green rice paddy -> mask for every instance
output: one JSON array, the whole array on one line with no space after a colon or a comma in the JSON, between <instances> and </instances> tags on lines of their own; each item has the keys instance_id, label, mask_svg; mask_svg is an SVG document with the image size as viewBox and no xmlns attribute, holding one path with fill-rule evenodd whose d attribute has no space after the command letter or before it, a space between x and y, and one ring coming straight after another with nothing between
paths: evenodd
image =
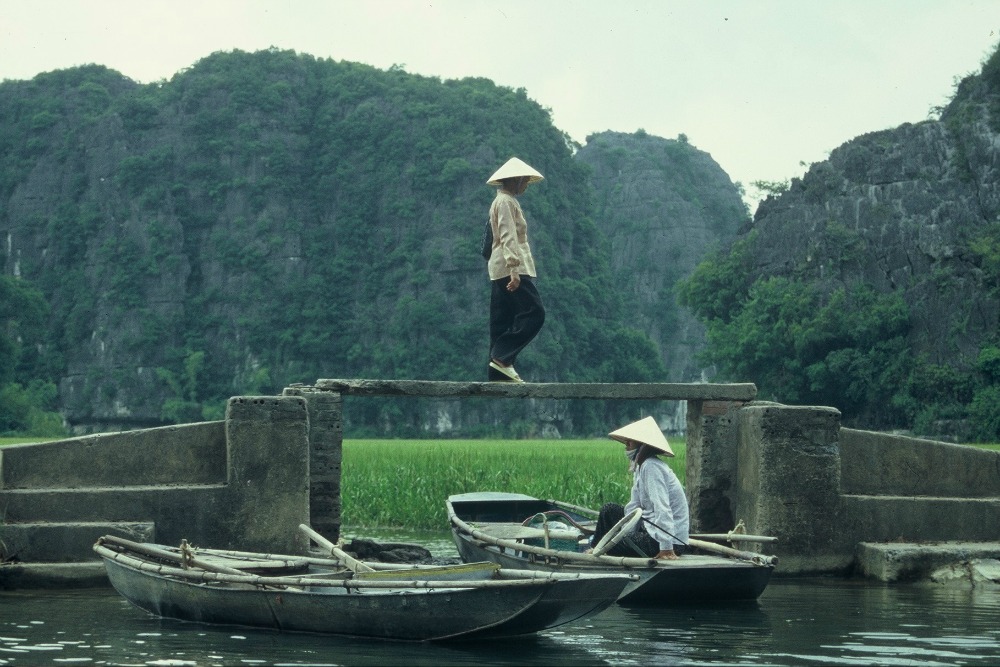
<instances>
[{"instance_id":1,"label":"green rice paddy","mask_svg":"<svg viewBox=\"0 0 1000 667\"><path fill-rule=\"evenodd\" d=\"M343 525L358 527L442 528L448 525L444 501L449 495L475 491L498 491L522 493L597 509L606 502L627 502L632 484L623 446L609 440L383 440L349 440L344 442L341 487ZM684 481L685 450L682 440L676 439L671 445L677 457L665 459Z\"/></svg>"}]
</instances>

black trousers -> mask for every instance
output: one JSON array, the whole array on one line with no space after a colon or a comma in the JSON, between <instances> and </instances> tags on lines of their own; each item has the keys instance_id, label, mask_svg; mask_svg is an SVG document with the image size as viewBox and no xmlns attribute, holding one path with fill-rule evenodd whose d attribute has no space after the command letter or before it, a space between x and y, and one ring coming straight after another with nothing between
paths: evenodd
<instances>
[{"instance_id":1,"label":"black trousers","mask_svg":"<svg viewBox=\"0 0 1000 667\"><path fill-rule=\"evenodd\" d=\"M644 523L641 519L631 533L608 551L606 555L610 555L622 557L654 557L660 552L659 543L646 532ZM594 534L591 538L591 545L595 546L617 522L624 518L624 506L618 503L606 503L600 511ZM679 555L691 552L686 545L674 544L674 551ZM642 554L636 553L638 549Z\"/></svg>"},{"instance_id":2,"label":"black trousers","mask_svg":"<svg viewBox=\"0 0 1000 667\"><path fill-rule=\"evenodd\" d=\"M490 332L490 358L502 362L506 365L512 365L523 348L538 334L545 320L545 310L534 282L530 277L521 275L519 288L513 292L509 292L506 288L510 280L509 276L501 279L491 281L490 316L489 326Z\"/></svg>"}]
</instances>

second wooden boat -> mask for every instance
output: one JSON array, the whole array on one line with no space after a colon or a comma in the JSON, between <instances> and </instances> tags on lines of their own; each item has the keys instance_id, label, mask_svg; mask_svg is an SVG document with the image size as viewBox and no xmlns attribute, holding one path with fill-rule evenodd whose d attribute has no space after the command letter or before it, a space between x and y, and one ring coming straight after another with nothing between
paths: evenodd
<instances>
[{"instance_id":1,"label":"second wooden boat","mask_svg":"<svg viewBox=\"0 0 1000 667\"><path fill-rule=\"evenodd\" d=\"M586 553L586 536L592 533L597 512L568 504L515 493L480 492L449 496L446 503L453 536L461 558L466 562L491 561L505 568L554 573L631 573L640 577L623 589L619 601L665 605L715 601L756 600L765 590L777 561L775 557L741 550L693 538L689 542L698 548L699 554L685 555L677 560L659 560L643 557L619 557Z\"/></svg>"},{"instance_id":2,"label":"second wooden boat","mask_svg":"<svg viewBox=\"0 0 1000 667\"><path fill-rule=\"evenodd\" d=\"M482 637L500 637L534 633L593 616L612 604L631 579L619 576L571 576L505 570L493 563L435 567L379 569L356 561L211 550L136 543L112 536L101 537L93 548L104 560L109 579L118 592L136 606L158 616L203 623L247 626L269 629L400 640L428 641Z\"/></svg>"}]
</instances>

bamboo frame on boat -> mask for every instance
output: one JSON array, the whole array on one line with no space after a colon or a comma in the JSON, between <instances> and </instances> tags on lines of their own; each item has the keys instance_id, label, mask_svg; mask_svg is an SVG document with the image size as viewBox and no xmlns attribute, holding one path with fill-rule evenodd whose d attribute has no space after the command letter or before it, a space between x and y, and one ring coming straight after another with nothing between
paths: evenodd
<instances>
[{"instance_id":1,"label":"bamboo frame on boat","mask_svg":"<svg viewBox=\"0 0 1000 667\"><path fill-rule=\"evenodd\" d=\"M180 578L203 583L225 583L258 586L302 587L310 586L341 587L348 589L428 589L501 588L515 586L531 586L539 584L555 584L559 580L540 573L521 571L506 573L498 572L499 579L483 580L414 580L353 579L354 572L345 571L343 577L299 576L270 577L243 573L239 575L197 569L184 569L180 567L149 562L109 548L99 543L93 549L101 556L135 569L159 574L163 576Z\"/></svg>"},{"instance_id":2,"label":"bamboo frame on boat","mask_svg":"<svg viewBox=\"0 0 1000 667\"><path fill-rule=\"evenodd\" d=\"M660 560L652 558L617 557L556 550L495 537L475 528L461 519L449 507L449 520L456 526L479 541L505 549L510 549L551 559L598 565L611 565L629 568L647 568L659 565L668 566L672 561ZM744 551L696 539L689 539L688 544L703 550L762 566L777 565L777 557ZM586 509L559 502L555 504L577 509ZM588 514L594 514L593 510L587 510Z\"/></svg>"},{"instance_id":3,"label":"bamboo frame on boat","mask_svg":"<svg viewBox=\"0 0 1000 667\"><path fill-rule=\"evenodd\" d=\"M372 572L373 568L362 562L354 558L335 544L328 540L309 526L305 524L300 524L298 529L320 546L327 550L330 554L343 562L347 567L356 572Z\"/></svg>"},{"instance_id":4,"label":"bamboo frame on boat","mask_svg":"<svg viewBox=\"0 0 1000 667\"><path fill-rule=\"evenodd\" d=\"M494 537L473 527L455 515L453 511L449 509L449 520L464 531L479 541L499 547L542 556L551 559L556 559L593 564L609 565L630 568L648 568L656 565L658 560L650 558L618 557L588 554L568 551L561 551Z\"/></svg>"}]
</instances>

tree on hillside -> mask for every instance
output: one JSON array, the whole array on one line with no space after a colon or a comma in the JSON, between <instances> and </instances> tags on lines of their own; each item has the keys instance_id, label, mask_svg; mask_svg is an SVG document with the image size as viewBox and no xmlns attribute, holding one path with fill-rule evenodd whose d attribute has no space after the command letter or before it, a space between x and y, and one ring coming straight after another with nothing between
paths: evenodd
<instances>
[{"instance_id":1,"label":"tree on hillside","mask_svg":"<svg viewBox=\"0 0 1000 667\"><path fill-rule=\"evenodd\" d=\"M32 358L37 356L37 349L43 340L47 307L41 292L18 278L0 275L0 434L57 435L62 434L61 417L49 411L56 397L55 384L33 377L22 383L23 376L31 374L35 365Z\"/></svg>"},{"instance_id":2,"label":"tree on hillside","mask_svg":"<svg viewBox=\"0 0 1000 667\"><path fill-rule=\"evenodd\" d=\"M24 276L41 289L52 309L45 326L49 366L36 365L35 378L58 378L66 420L89 428L156 425L219 415L229 396L274 392L292 383L332 377L485 380L488 279L475 247L492 194L484 179L510 155L521 155L546 174L546 184L525 195L550 321L523 359L530 378L547 381L664 380L663 367L646 335L629 329L620 293L612 289L607 236L593 222L584 166L575 162L567 136L553 126L550 113L525 94L481 78L447 81L272 49L255 53L215 53L164 82L144 86L100 67L76 68L0 87L0 231L11 231ZM388 400L350 426L355 434L419 435L432 420L420 405ZM521 416L503 415L494 422L499 433Z\"/></svg>"},{"instance_id":3,"label":"tree on hillside","mask_svg":"<svg viewBox=\"0 0 1000 667\"><path fill-rule=\"evenodd\" d=\"M738 243L730 254L722 253L700 265L694 274L682 284L681 299L707 324L709 345L705 353L706 361L717 365L724 377L747 379L757 383L760 397L796 404L831 405L843 410L847 422L892 424L902 417L897 406L900 392L899 379L906 376L911 366L906 336L909 329L909 310L898 294L880 295L861 284L824 293L818 285L781 277L749 278L741 269L748 266L739 256L748 246Z\"/></svg>"}]
</instances>

